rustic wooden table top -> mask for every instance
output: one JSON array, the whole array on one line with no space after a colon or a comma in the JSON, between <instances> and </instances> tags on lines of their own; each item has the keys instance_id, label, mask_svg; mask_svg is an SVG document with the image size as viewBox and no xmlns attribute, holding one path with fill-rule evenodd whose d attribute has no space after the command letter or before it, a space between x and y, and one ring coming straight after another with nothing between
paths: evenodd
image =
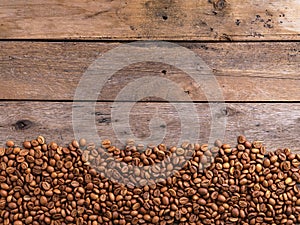
<instances>
[{"instance_id":1,"label":"rustic wooden table top","mask_svg":"<svg viewBox=\"0 0 300 225\"><path fill-rule=\"evenodd\" d=\"M19 0L1 0L0 8L0 142L10 139L20 142L43 134L48 140L55 140L63 145L75 138L72 123L72 107L75 91L82 76L90 65L103 54L125 43L140 40L152 40L171 41L199 55L209 67L216 78L222 91L226 105L217 115L227 119L224 141L234 145L237 134L244 134L251 140L263 140L270 150L287 147L300 154L300 76L300 3L296 0L287 1L283 0L265 1L210 0L196 1L169 0L165 1L143 0L122 1L38 0L23 1ZM113 127L114 119L111 115L111 108L120 90L136 80L148 76L167 79L177 83L183 90L183 94L192 99L189 103L197 108L200 129L199 142L205 141L210 134L211 115L210 108L205 95L189 75L176 67L160 63L140 62L117 71L106 83L96 102L96 124L100 136L104 138L108 137L118 144ZM164 123L155 125L154 129L161 131L168 129L164 140L168 145L176 144L180 130L180 119L173 104L182 104L178 102L167 103L161 99L150 97L135 104L130 117L130 126L133 133L141 139L150 136L149 124L153 115L161 117Z\"/></svg>"}]
</instances>

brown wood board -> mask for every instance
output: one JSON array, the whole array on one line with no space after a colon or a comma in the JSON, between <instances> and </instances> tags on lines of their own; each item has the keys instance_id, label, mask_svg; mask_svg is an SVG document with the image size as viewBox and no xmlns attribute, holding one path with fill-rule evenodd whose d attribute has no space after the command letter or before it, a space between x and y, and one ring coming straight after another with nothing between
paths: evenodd
<instances>
[{"instance_id":1,"label":"brown wood board","mask_svg":"<svg viewBox=\"0 0 300 225\"><path fill-rule=\"evenodd\" d=\"M1 0L0 5L0 39L53 39L128 40L146 39L167 40L202 40L206 41L233 40L299 40L299 17L300 5L297 0L276 0L272 1L250 0L241 1L235 0L205 0L201 1L195 0L186 1L182 0L175 0L159 1L153 0L111 1L49 0L45 1L33 0L26 1L16 0Z\"/></svg>"},{"instance_id":2,"label":"brown wood board","mask_svg":"<svg viewBox=\"0 0 300 225\"><path fill-rule=\"evenodd\" d=\"M236 103L234 104L226 104L226 107L219 111L214 113L221 118L226 118L226 132L223 140L233 145L236 143L236 137L241 134L246 135L249 140L261 140L271 150L287 147L300 154L300 144L299 140L300 126L299 103L281 104L283 103L270 103L266 104L260 103ZM2 144L8 139L15 140L19 145L22 141L34 138L39 135L44 135L48 141L53 140L65 145L74 138L74 134L72 122L72 103L52 102L6 102L4 101L0 103L0 140ZM180 118L178 112L174 104L158 103L136 103L129 114L129 125L134 135L139 138L147 138L150 134L150 130L149 126L151 119L156 116L161 118L161 123L153 124L152 128L161 134L163 141L169 145L177 144L180 137L181 127ZM111 111L112 103L105 103L97 102L95 110L90 112L95 114L95 119L98 132L100 138L110 138L116 144L120 146L120 139L116 137L113 127L113 123L117 123L120 116L112 116ZM198 114L200 130L199 139L200 143L207 142L210 134L211 118L211 109L208 104L195 104L189 103L190 107L195 107ZM191 124L183 124L183 126L191 127ZM85 119L82 119L82 124L85 125ZM164 129L166 129L166 135L164 135Z\"/></svg>"},{"instance_id":3,"label":"brown wood board","mask_svg":"<svg viewBox=\"0 0 300 225\"><path fill-rule=\"evenodd\" d=\"M225 101L300 101L300 82L299 74L300 68L300 43L280 42L238 43L192 43L184 42L179 44L197 54L209 67L217 80ZM0 99L8 100L12 99L25 100L73 100L75 91L82 76L94 61L116 47L121 45L120 43L66 42L0 42ZM187 96L194 101L207 101L206 96L199 86L190 76L174 66L160 63L138 63L129 66L115 73L105 84L101 91L98 100L103 101L111 101L115 100L120 90L139 78L154 76L158 78L165 78L179 85L182 90L182 94ZM114 61L111 65L117 65L119 61Z\"/></svg>"}]
</instances>

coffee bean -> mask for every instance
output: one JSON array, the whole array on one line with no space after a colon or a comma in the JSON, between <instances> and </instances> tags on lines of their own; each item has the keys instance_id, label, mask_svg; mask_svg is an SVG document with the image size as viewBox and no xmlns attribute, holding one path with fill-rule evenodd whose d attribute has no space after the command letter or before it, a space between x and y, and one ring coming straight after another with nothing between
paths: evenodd
<instances>
[{"instance_id":1,"label":"coffee bean","mask_svg":"<svg viewBox=\"0 0 300 225\"><path fill-rule=\"evenodd\" d=\"M144 220L146 221L150 221L151 220L151 216L147 214L146 213L143 217Z\"/></svg>"},{"instance_id":2,"label":"coffee bean","mask_svg":"<svg viewBox=\"0 0 300 225\"><path fill-rule=\"evenodd\" d=\"M163 196L162 199L162 204L164 205L168 205L169 203L169 198L167 196Z\"/></svg>"},{"instance_id":3,"label":"coffee bean","mask_svg":"<svg viewBox=\"0 0 300 225\"><path fill-rule=\"evenodd\" d=\"M205 206L207 203L205 199L200 198L198 201L199 205Z\"/></svg>"},{"instance_id":4,"label":"coffee bean","mask_svg":"<svg viewBox=\"0 0 300 225\"><path fill-rule=\"evenodd\" d=\"M248 180L245 178L244 178L240 181L240 185L244 185L248 183Z\"/></svg>"},{"instance_id":5,"label":"coffee bean","mask_svg":"<svg viewBox=\"0 0 300 225\"><path fill-rule=\"evenodd\" d=\"M51 186L48 182L42 182L42 188L47 191L50 190Z\"/></svg>"},{"instance_id":6,"label":"coffee bean","mask_svg":"<svg viewBox=\"0 0 300 225\"><path fill-rule=\"evenodd\" d=\"M292 182L292 178L288 177L287 179L286 177L285 184L290 185Z\"/></svg>"},{"instance_id":7,"label":"coffee bean","mask_svg":"<svg viewBox=\"0 0 300 225\"><path fill-rule=\"evenodd\" d=\"M186 197L182 197L179 199L179 203L182 205L184 205L188 203L189 201L190 200Z\"/></svg>"},{"instance_id":8,"label":"coffee bean","mask_svg":"<svg viewBox=\"0 0 300 225\"><path fill-rule=\"evenodd\" d=\"M177 194L175 190L173 189L169 189L169 192L171 196L176 197Z\"/></svg>"},{"instance_id":9,"label":"coffee bean","mask_svg":"<svg viewBox=\"0 0 300 225\"><path fill-rule=\"evenodd\" d=\"M157 224L159 221L159 217L158 216L154 216L152 219L152 223L155 224Z\"/></svg>"},{"instance_id":10,"label":"coffee bean","mask_svg":"<svg viewBox=\"0 0 300 225\"><path fill-rule=\"evenodd\" d=\"M140 203L135 203L132 207L133 210L136 210L140 208Z\"/></svg>"},{"instance_id":11,"label":"coffee bean","mask_svg":"<svg viewBox=\"0 0 300 225\"><path fill-rule=\"evenodd\" d=\"M219 200L217 201L223 202L227 201L226 200L225 196L221 194L219 194L217 198Z\"/></svg>"},{"instance_id":12,"label":"coffee bean","mask_svg":"<svg viewBox=\"0 0 300 225\"><path fill-rule=\"evenodd\" d=\"M40 201L41 205L46 205L48 202L47 198L45 196L41 196Z\"/></svg>"},{"instance_id":13,"label":"coffee bean","mask_svg":"<svg viewBox=\"0 0 300 225\"><path fill-rule=\"evenodd\" d=\"M17 204L14 202L9 202L8 205L9 208L12 209L16 209L17 208Z\"/></svg>"},{"instance_id":14,"label":"coffee bean","mask_svg":"<svg viewBox=\"0 0 300 225\"><path fill-rule=\"evenodd\" d=\"M10 189L9 185L5 183L1 183L0 186L1 189L5 190L9 190Z\"/></svg>"},{"instance_id":15,"label":"coffee bean","mask_svg":"<svg viewBox=\"0 0 300 225\"><path fill-rule=\"evenodd\" d=\"M198 190L199 194L203 196L207 194L208 193L208 189L204 188L199 188Z\"/></svg>"},{"instance_id":16,"label":"coffee bean","mask_svg":"<svg viewBox=\"0 0 300 225\"><path fill-rule=\"evenodd\" d=\"M243 144L247 141L245 136L239 136L237 140L239 144Z\"/></svg>"},{"instance_id":17,"label":"coffee bean","mask_svg":"<svg viewBox=\"0 0 300 225\"><path fill-rule=\"evenodd\" d=\"M106 139L101 142L103 143L101 143L104 148L109 148L111 145L111 141L107 139Z\"/></svg>"},{"instance_id":18,"label":"coffee bean","mask_svg":"<svg viewBox=\"0 0 300 225\"><path fill-rule=\"evenodd\" d=\"M239 209L235 208L233 208L231 212L233 217L239 217Z\"/></svg>"},{"instance_id":19,"label":"coffee bean","mask_svg":"<svg viewBox=\"0 0 300 225\"><path fill-rule=\"evenodd\" d=\"M13 147L14 146L14 142L12 140L8 140L6 143L7 146L9 147Z\"/></svg>"}]
</instances>

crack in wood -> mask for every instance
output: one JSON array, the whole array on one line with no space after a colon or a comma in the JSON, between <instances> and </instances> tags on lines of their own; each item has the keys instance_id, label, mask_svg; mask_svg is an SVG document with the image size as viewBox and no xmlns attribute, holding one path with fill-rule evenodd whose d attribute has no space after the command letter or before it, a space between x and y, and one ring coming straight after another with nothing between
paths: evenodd
<instances>
[{"instance_id":1,"label":"crack in wood","mask_svg":"<svg viewBox=\"0 0 300 225\"><path fill-rule=\"evenodd\" d=\"M89 19L95 17L104 13L110 12L112 10L102 10L104 11L99 11L95 13L90 15L87 15L86 14L85 19Z\"/></svg>"}]
</instances>

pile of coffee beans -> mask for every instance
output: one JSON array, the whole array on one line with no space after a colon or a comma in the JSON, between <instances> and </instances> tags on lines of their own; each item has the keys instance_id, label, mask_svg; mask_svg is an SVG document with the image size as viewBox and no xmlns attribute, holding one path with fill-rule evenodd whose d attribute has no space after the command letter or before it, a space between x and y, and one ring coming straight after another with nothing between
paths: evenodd
<instances>
[{"instance_id":1,"label":"pile of coffee beans","mask_svg":"<svg viewBox=\"0 0 300 225\"><path fill-rule=\"evenodd\" d=\"M168 147L162 144L157 146L135 144L133 140L129 140L126 146L120 149L112 145L109 140L103 140L99 147L85 140L73 141L68 146L59 146L54 142L46 143L44 137L40 136L37 139L25 142L19 147L12 141L7 141L6 146L0 148L0 224L6 225L41 224L59 225L70 224L82 225L111 224L127 225L136 224L184 224L188 225L217 224L242 224L247 225L262 224L300 224L300 193L297 186L300 182L300 155L292 153L290 149L279 149L273 152L266 152L266 148L258 141L251 143L243 136L238 137L237 145L232 147L217 140L214 146L184 143L179 147Z\"/></svg>"}]
</instances>

